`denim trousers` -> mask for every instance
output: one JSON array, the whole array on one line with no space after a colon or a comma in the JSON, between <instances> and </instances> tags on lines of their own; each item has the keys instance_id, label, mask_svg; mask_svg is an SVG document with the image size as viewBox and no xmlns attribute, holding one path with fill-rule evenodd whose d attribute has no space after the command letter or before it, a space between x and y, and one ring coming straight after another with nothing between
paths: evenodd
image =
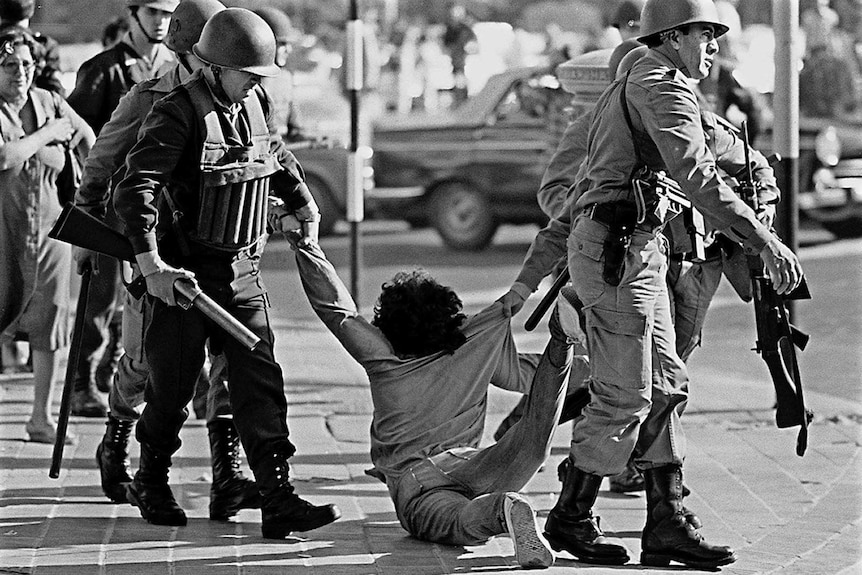
<instances>
[{"instance_id":1,"label":"denim trousers","mask_svg":"<svg viewBox=\"0 0 862 575\"><path fill-rule=\"evenodd\" d=\"M467 545L478 544L506 531L503 509L504 494L522 489L544 463L548 457L566 389L567 375L571 365L571 350L566 342L552 338L546 348L533 377L523 417L495 444L485 448L459 447L434 455L413 466L388 484L400 523L413 536L423 540L453 545ZM562 366L553 365L550 357L566 356Z\"/></svg>"},{"instance_id":2,"label":"denim trousers","mask_svg":"<svg viewBox=\"0 0 862 575\"><path fill-rule=\"evenodd\" d=\"M636 228L625 256L622 280L617 287L603 281L604 243L609 230L601 223L580 215L576 220L568 240L569 262L573 285L584 306L588 352L590 360L590 402L574 425L570 453L576 467L590 474L609 476L622 472L632 452L638 465L645 469L670 464L683 464L686 446L680 418L688 399L688 375L684 364L677 354L667 283L667 240L655 230Z\"/></svg>"}]
</instances>

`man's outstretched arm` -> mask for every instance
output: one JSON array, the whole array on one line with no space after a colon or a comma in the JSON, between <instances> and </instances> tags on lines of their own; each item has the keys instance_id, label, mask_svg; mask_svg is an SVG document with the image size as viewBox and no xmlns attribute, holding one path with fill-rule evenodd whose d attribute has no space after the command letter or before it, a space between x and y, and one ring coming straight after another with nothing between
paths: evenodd
<instances>
[{"instance_id":1,"label":"man's outstretched arm","mask_svg":"<svg viewBox=\"0 0 862 575\"><path fill-rule=\"evenodd\" d=\"M382 357L391 358L394 354L389 343L378 329L367 322L358 312L352 297L321 249L315 242L296 249L296 259L303 287L310 303L315 312L346 349L350 355L366 368L367 363Z\"/></svg>"}]
</instances>

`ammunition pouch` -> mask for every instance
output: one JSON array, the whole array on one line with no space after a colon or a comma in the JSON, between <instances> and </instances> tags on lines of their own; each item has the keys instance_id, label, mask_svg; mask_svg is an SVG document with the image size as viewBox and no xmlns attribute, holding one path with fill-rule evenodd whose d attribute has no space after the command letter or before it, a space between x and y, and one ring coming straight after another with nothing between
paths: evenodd
<instances>
[{"instance_id":1,"label":"ammunition pouch","mask_svg":"<svg viewBox=\"0 0 862 575\"><path fill-rule=\"evenodd\" d=\"M258 242L266 233L269 187L269 176L246 181L203 187L200 197L200 205L194 230L190 235L193 240L208 247L224 251L237 252L247 249Z\"/></svg>"}]
</instances>

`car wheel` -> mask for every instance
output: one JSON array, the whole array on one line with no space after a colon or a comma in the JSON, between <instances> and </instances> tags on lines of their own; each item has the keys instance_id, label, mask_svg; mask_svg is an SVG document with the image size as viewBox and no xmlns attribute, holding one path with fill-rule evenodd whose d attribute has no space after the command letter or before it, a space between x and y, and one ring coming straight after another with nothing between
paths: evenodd
<instances>
[{"instance_id":1,"label":"car wheel","mask_svg":"<svg viewBox=\"0 0 862 575\"><path fill-rule=\"evenodd\" d=\"M827 221L821 221L821 225L827 230L839 238L856 238L862 236L862 218L848 218L843 220Z\"/></svg>"},{"instance_id":2,"label":"car wheel","mask_svg":"<svg viewBox=\"0 0 862 575\"><path fill-rule=\"evenodd\" d=\"M328 185L320 178L312 174L306 174L306 183L316 202L321 214L321 220L318 234L322 237L333 233L336 222L343 218L343 214L337 204L332 198L332 192Z\"/></svg>"},{"instance_id":3,"label":"car wheel","mask_svg":"<svg viewBox=\"0 0 862 575\"><path fill-rule=\"evenodd\" d=\"M446 246L456 250L466 250L475 251L483 249L490 244L498 225L489 203L483 194L467 185L459 183L453 183L442 186L434 192L431 203L431 222L441 236Z\"/></svg>"}]
</instances>

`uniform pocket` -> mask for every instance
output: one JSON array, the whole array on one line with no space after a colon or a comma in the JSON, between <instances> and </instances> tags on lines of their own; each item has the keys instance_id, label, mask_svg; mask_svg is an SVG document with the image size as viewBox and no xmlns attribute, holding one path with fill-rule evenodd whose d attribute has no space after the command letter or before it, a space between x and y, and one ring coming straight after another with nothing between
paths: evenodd
<instances>
[{"instance_id":1,"label":"uniform pocket","mask_svg":"<svg viewBox=\"0 0 862 575\"><path fill-rule=\"evenodd\" d=\"M625 387L636 383L640 389L648 383L649 350L647 344L647 318L642 315L592 307L585 309L587 326L590 339L590 360L594 377L604 383Z\"/></svg>"}]
</instances>

